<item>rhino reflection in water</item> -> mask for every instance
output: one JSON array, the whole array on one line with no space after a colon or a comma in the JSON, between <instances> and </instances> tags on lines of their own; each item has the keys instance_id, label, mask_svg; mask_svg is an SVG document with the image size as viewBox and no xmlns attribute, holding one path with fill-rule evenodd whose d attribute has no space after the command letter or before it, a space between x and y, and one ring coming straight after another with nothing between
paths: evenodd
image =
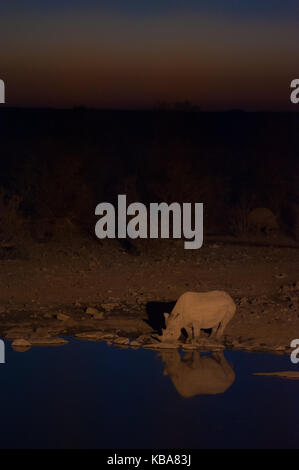
<instances>
[{"instance_id":1,"label":"rhino reflection in water","mask_svg":"<svg viewBox=\"0 0 299 470\"><path fill-rule=\"evenodd\" d=\"M178 393L184 397L187 398L202 394L220 394L225 392L233 383L235 379L235 374L232 368L227 361L222 353L215 353L210 356L200 356L200 352L196 351L186 353L182 358L178 351L163 351L160 356L165 364L164 375L169 375Z\"/></svg>"}]
</instances>

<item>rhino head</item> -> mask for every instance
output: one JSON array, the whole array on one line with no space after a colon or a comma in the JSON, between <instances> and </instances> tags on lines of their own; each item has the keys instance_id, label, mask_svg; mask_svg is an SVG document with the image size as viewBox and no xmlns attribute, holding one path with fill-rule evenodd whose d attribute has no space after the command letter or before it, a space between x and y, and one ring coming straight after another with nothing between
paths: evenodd
<instances>
[{"instance_id":1,"label":"rhino head","mask_svg":"<svg viewBox=\"0 0 299 470\"><path fill-rule=\"evenodd\" d=\"M178 320L179 314L173 315L168 314L170 313L164 313L165 324L166 328L162 330L162 335L161 340L164 341L171 341L176 340L179 338L181 330L177 321L175 320Z\"/></svg>"}]
</instances>

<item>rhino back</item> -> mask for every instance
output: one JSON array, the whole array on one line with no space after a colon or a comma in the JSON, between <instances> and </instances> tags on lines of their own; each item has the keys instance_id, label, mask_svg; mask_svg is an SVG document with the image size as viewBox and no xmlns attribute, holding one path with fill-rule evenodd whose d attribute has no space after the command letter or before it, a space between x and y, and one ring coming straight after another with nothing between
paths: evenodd
<instances>
[{"instance_id":1,"label":"rhino back","mask_svg":"<svg viewBox=\"0 0 299 470\"><path fill-rule=\"evenodd\" d=\"M203 328L211 328L221 321L224 316L229 314L234 315L236 307L232 298L225 291L212 291L203 293L191 292L187 292L180 296L172 312L174 314L180 314L182 324L189 322L193 323L197 322L201 323Z\"/></svg>"}]
</instances>

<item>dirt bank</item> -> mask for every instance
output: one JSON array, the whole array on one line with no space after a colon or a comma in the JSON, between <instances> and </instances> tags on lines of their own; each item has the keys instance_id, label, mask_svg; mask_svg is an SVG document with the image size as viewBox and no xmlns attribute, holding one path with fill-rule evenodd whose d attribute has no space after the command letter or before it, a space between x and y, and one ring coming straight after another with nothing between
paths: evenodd
<instances>
[{"instance_id":1,"label":"dirt bank","mask_svg":"<svg viewBox=\"0 0 299 470\"><path fill-rule=\"evenodd\" d=\"M1 248L0 273L0 334L10 339L31 337L40 338L94 331L135 339L141 335L150 335L161 327L161 316L164 311L169 311L172 303L185 291L206 291L214 289L226 290L234 299L238 306L236 315L226 329L223 344L227 347L243 348L259 350L287 350L292 339L299 337L299 285L298 281L299 247L291 240L286 238L269 240L267 237L252 241L209 237L201 250L184 250L181 242L167 241L140 241L132 246L123 247L112 241L101 243L78 240L65 248L54 243L23 246L5 246ZM96 314L86 313L87 307L96 308Z\"/></svg>"}]
</instances>

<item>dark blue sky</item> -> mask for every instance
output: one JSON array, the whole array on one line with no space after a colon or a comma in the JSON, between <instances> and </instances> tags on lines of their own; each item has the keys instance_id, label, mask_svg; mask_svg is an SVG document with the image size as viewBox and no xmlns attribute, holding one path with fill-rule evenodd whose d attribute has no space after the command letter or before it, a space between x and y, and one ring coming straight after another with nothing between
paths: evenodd
<instances>
[{"instance_id":1,"label":"dark blue sky","mask_svg":"<svg viewBox=\"0 0 299 470\"><path fill-rule=\"evenodd\" d=\"M38 11L44 13L57 11L92 10L101 10L129 15L140 16L154 14L167 14L173 12L182 11L187 12L206 13L235 18L249 17L258 18L265 18L269 19L286 17L293 18L296 16L298 21L299 15L299 2L296 0L13 0L5 4L0 7L0 12L7 12L12 11L16 14L21 14L21 11Z\"/></svg>"},{"instance_id":2,"label":"dark blue sky","mask_svg":"<svg viewBox=\"0 0 299 470\"><path fill-rule=\"evenodd\" d=\"M100 106L148 106L158 101L178 101L188 99L207 109L238 107L249 109L283 109L289 107L289 82L299 74L299 0L289 0L81 0L14 0L3 3L0 7L0 77L6 81L8 103L15 105L39 105L70 106L81 104Z\"/></svg>"}]
</instances>

